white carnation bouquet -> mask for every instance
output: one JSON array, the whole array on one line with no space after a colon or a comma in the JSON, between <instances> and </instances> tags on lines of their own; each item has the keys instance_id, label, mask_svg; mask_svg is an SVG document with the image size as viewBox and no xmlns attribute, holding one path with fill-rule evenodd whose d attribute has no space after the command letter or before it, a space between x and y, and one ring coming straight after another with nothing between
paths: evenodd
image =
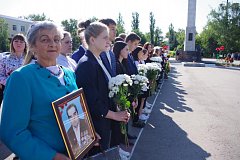
<instances>
[{"instance_id":1,"label":"white carnation bouquet","mask_svg":"<svg viewBox=\"0 0 240 160\"><path fill-rule=\"evenodd\" d=\"M150 59L151 61L161 63L162 62L162 58L157 56L158 57L151 57Z\"/></svg>"},{"instance_id":2,"label":"white carnation bouquet","mask_svg":"<svg viewBox=\"0 0 240 160\"><path fill-rule=\"evenodd\" d=\"M131 94L134 98L135 100L137 97L141 92L142 91L147 91L148 89L148 84L149 82L147 77L140 75L131 75L131 78L133 82L132 86L130 87L131 93Z\"/></svg>"},{"instance_id":3,"label":"white carnation bouquet","mask_svg":"<svg viewBox=\"0 0 240 160\"><path fill-rule=\"evenodd\" d=\"M120 111L129 110L130 106L130 102L128 99L129 94L130 96L129 88L133 83L131 77L125 74L121 74L114 77L109 80L109 97L113 99L117 106ZM121 132L121 133L125 135L125 140L127 143L128 144L127 134L126 125L124 122L120 122Z\"/></svg>"},{"instance_id":4,"label":"white carnation bouquet","mask_svg":"<svg viewBox=\"0 0 240 160\"><path fill-rule=\"evenodd\" d=\"M160 75L161 69L161 64L159 63L148 63L144 64L139 64L138 67L139 74L140 74L147 77L149 82L149 87L151 91L152 94L155 90L157 83L156 85L156 80L159 75Z\"/></svg>"}]
</instances>

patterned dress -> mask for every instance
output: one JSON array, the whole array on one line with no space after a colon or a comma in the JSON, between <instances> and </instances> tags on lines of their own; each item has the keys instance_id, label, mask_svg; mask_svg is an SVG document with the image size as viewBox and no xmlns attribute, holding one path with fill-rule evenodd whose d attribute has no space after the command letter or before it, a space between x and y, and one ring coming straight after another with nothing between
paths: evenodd
<instances>
[{"instance_id":1,"label":"patterned dress","mask_svg":"<svg viewBox=\"0 0 240 160\"><path fill-rule=\"evenodd\" d=\"M0 60L0 84L1 84L5 85L8 77L9 77L12 72L23 65L24 56L17 57L17 56L13 54L8 54L10 55L4 55Z\"/></svg>"}]
</instances>

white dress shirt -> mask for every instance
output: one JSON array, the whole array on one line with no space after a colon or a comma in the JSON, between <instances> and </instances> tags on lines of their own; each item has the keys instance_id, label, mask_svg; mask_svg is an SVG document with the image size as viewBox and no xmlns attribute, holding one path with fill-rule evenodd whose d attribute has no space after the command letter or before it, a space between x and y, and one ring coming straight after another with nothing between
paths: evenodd
<instances>
[{"instance_id":1,"label":"white dress shirt","mask_svg":"<svg viewBox=\"0 0 240 160\"><path fill-rule=\"evenodd\" d=\"M107 75L109 81L111 79L111 75L110 74L104 65L100 57L97 57L94 55L96 59L102 68L106 75Z\"/></svg>"},{"instance_id":2,"label":"white dress shirt","mask_svg":"<svg viewBox=\"0 0 240 160\"><path fill-rule=\"evenodd\" d=\"M108 51L107 50L106 55L107 57L111 68L112 68L111 59L110 52Z\"/></svg>"},{"instance_id":3,"label":"white dress shirt","mask_svg":"<svg viewBox=\"0 0 240 160\"><path fill-rule=\"evenodd\" d=\"M65 56L61 54L59 54L59 56L57 58L57 64L61 65L72 70L73 71L75 71L77 64L73 59L68 56Z\"/></svg>"}]
</instances>

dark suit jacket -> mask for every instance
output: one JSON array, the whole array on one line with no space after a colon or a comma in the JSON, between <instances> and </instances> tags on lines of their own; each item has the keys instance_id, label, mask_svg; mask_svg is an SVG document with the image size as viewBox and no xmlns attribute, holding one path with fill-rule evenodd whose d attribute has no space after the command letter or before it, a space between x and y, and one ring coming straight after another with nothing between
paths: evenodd
<instances>
[{"instance_id":1,"label":"dark suit jacket","mask_svg":"<svg viewBox=\"0 0 240 160\"><path fill-rule=\"evenodd\" d=\"M108 147L109 142L110 138L110 120L104 117L107 115L108 111L110 108L110 100L108 96L109 91L108 88L108 81L103 70L92 53L88 50L87 50L86 54L80 59L77 67L75 72L76 74L76 81L79 88L82 87L84 91L89 109L93 122L96 132L101 136L100 145L101 143L103 149L107 149Z\"/></svg>"},{"instance_id":2,"label":"dark suit jacket","mask_svg":"<svg viewBox=\"0 0 240 160\"><path fill-rule=\"evenodd\" d=\"M136 65L133 59L130 55L130 54L129 52L128 59L127 58L128 62L129 71L128 75L131 75L136 74L134 75L138 74L138 70Z\"/></svg>"},{"instance_id":3,"label":"dark suit jacket","mask_svg":"<svg viewBox=\"0 0 240 160\"><path fill-rule=\"evenodd\" d=\"M107 57L106 52L102 52L100 56L102 60L104 65L108 71L111 75L111 77L115 77L116 75L116 61L115 54L111 51L109 51L110 56L111 60L111 65L110 67L110 63Z\"/></svg>"},{"instance_id":4,"label":"dark suit jacket","mask_svg":"<svg viewBox=\"0 0 240 160\"><path fill-rule=\"evenodd\" d=\"M121 64L118 60L116 63L116 73L117 75L122 74L128 74L129 72L128 66L126 62L123 61Z\"/></svg>"},{"instance_id":5,"label":"dark suit jacket","mask_svg":"<svg viewBox=\"0 0 240 160\"><path fill-rule=\"evenodd\" d=\"M84 55L86 51L82 45L80 45L79 49L78 49L75 51L73 53L71 57L71 58L75 60L76 63L78 63L78 62L83 55Z\"/></svg>"},{"instance_id":6,"label":"dark suit jacket","mask_svg":"<svg viewBox=\"0 0 240 160\"><path fill-rule=\"evenodd\" d=\"M75 135L75 133L73 129L73 126L72 126L68 129L67 133L71 146L72 146L74 155L80 153L80 152L83 148L80 147L77 141L77 137L75 136L79 136L81 141L82 146L84 143L82 136L83 138L83 132L86 131L87 131L89 135L91 133L89 133L87 125L87 124L84 119L79 119L80 121L80 135Z\"/></svg>"}]
</instances>

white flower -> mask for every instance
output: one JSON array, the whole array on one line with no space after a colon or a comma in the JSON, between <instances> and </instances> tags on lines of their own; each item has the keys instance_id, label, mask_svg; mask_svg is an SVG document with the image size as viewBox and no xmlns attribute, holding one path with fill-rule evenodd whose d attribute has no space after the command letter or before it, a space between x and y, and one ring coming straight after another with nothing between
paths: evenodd
<instances>
[{"instance_id":1,"label":"white flower","mask_svg":"<svg viewBox=\"0 0 240 160\"><path fill-rule=\"evenodd\" d=\"M151 57L150 60L154 62L158 62L161 63L162 62L162 58L160 57Z\"/></svg>"},{"instance_id":2,"label":"white flower","mask_svg":"<svg viewBox=\"0 0 240 160\"><path fill-rule=\"evenodd\" d=\"M134 81L134 84L139 84L139 81Z\"/></svg>"},{"instance_id":3,"label":"white flower","mask_svg":"<svg viewBox=\"0 0 240 160\"><path fill-rule=\"evenodd\" d=\"M123 86L127 87L129 85L126 83L124 83Z\"/></svg>"},{"instance_id":4,"label":"white flower","mask_svg":"<svg viewBox=\"0 0 240 160\"><path fill-rule=\"evenodd\" d=\"M126 87L130 85L131 86L133 82L132 83L131 77L125 74L122 74L118 75L116 77L112 77L109 81L108 88L109 86L109 96L110 98L114 97L114 95L118 94L119 90L119 88L123 86Z\"/></svg>"},{"instance_id":5,"label":"white flower","mask_svg":"<svg viewBox=\"0 0 240 160\"><path fill-rule=\"evenodd\" d=\"M109 93L109 97L112 98L114 95L114 93L110 91Z\"/></svg>"}]
</instances>

